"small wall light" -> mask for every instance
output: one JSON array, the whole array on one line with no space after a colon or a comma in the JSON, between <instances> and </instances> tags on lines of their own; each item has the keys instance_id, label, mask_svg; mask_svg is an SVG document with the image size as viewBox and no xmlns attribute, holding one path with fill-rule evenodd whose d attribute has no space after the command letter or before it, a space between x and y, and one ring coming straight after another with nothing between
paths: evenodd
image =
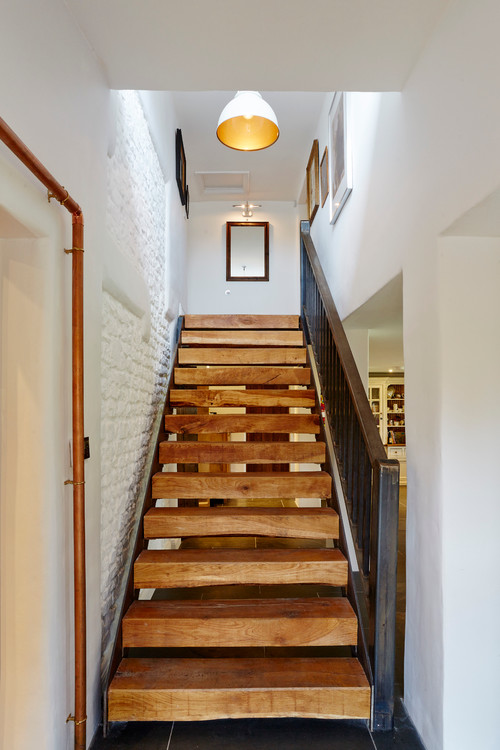
<instances>
[{"instance_id":1,"label":"small wall light","mask_svg":"<svg viewBox=\"0 0 500 750\"><path fill-rule=\"evenodd\" d=\"M233 208L243 209L242 214L243 217L248 218L253 216L253 209L260 208L262 204L253 204L246 201L245 203L237 204L233 204Z\"/></svg>"},{"instance_id":2,"label":"small wall light","mask_svg":"<svg viewBox=\"0 0 500 750\"><path fill-rule=\"evenodd\" d=\"M238 91L233 99L226 105L220 116L217 129L217 138L225 145L236 150L249 151L262 150L274 144L279 136L279 129L276 115L270 106L261 96L259 92L253 91Z\"/></svg>"}]
</instances>

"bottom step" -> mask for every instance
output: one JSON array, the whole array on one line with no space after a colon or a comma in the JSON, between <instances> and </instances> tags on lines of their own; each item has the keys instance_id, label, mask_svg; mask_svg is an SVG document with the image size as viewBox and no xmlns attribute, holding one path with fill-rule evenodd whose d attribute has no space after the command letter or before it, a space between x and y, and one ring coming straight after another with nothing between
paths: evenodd
<instances>
[{"instance_id":1,"label":"bottom step","mask_svg":"<svg viewBox=\"0 0 500 750\"><path fill-rule=\"evenodd\" d=\"M335 719L367 719L370 715L370 687L359 662L352 658L294 658L196 659L123 659L108 691L108 721L167 721L206 720L228 718L264 718L297 717Z\"/></svg>"}]
</instances>

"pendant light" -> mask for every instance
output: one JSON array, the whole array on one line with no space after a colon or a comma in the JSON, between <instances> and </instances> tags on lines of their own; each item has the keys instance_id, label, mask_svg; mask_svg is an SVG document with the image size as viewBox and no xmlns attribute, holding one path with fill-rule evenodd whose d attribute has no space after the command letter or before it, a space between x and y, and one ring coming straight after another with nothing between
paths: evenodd
<instances>
[{"instance_id":1,"label":"pendant light","mask_svg":"<svg viewBox=\"0 0 500 750\"><path fill-rule=\"evenodd\" d=\"M217 129L217 138L225 145L236 150L247 151L255 151L264 149L274 144L279 136L279 129L276 115L270 106L257 91L238 91L233 99L226 105L220 116Z\"/></svg>"}]
</instances>

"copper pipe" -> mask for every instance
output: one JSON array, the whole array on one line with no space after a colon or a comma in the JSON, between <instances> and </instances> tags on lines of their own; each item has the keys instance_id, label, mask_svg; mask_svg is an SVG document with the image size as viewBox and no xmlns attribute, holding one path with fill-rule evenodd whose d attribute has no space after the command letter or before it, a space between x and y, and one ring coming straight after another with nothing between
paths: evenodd
<instances>
[{"instance_id":1,"label":"copper pipe","mask_svg":"<svg viewBox=\"0 0 500 750\"><path fill-rule=\"evenodd\" d=\"M84 226L82 213L73 214L72 293L72 340L73 374L72 393L73 415L73 513L74 539L74 597L75 633L75 750L85 750L86 744L86 583L85 556L85 493L84 452L84 388L83 307L83 240Z\"/></svg>"},{"instance_id":2,"label":"copper pipe","mask_svg":"<svg viewBox=\"0 0 500 750\"><path fill-rule=\"evenodd\" d=\"M75 723L74 750L85 750L86 746L86 583L85 574L85 495L84 450L83 317L83 215L80 207L67 191L51 174L4 121L0 117L0 139L38 179L49 190L49 199L54 196L72 215L72 301L72 394L73 416L73 510L74 562L75 669L75 714L72 718Z\"/></svg>"}]
</instances>

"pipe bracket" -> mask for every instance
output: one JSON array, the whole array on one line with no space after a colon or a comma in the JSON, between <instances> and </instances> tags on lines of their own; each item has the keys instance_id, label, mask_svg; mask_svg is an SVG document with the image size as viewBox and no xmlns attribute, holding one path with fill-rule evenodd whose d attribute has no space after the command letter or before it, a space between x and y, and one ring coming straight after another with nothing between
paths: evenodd
<instances>
[{"instance_id":1,"label":"pipe bracket","mask_svg":"<svg viewBox=\"0 0 500 750\"><path fill-rule=\"evenodd\" d=\"M66 193L66 197L62 200L58 198L56 194L49 191L49 189L47 193L48 201L50 203L51 199L53 198L55 199L63 206L70 197L68 190L63 186L62 186Z\"/></svg>"},{"instance_id":2,"label":"pipe bracket","mask_svg":"<svg viewBox=\"0 0 500 750\"><path fill-rule=\"evenodd\" d=\"M64 248L64 253L67 254L71 254L75 252L84 252L84 249L82 248L77 247L73 247L69 249Z\"/></svg>"},{"instance_id":3,"label":"pipe bracket","mask_svg":"<svg viewBox=\"0 0 500 750\"><path fill-rule=\"evenodd\" d=\"M87 716L85 716L82 720L78 721L77 721L75 716L71 714L69 714L66 720L66 723L68 723L72 720L75 724L75 726L81 725L87 721Z\"/></svg>"},{"instance_id":4,"label":"pipe bracket","mask_svg":"<svg viewBox=\"0 0 500 750\"><path fill-rule=\"evenodd\" d=\"M77 482L72 481L74 480L66 480L64 483L64 485L71 485L75 486L84 485L85 483L85 481Z\"/></svg>"}]
</instances>

